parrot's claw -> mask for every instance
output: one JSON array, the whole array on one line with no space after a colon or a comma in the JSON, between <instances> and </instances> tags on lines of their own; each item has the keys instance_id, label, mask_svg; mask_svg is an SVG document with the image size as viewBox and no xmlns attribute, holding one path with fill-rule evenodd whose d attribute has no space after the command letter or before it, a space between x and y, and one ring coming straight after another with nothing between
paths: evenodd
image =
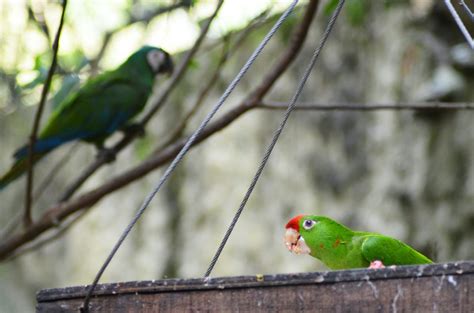
<instances>
[{"instance_id":1,"label":"parrot's claw","mask_svg":"<svg viewBox=\"0 0 474 313\"><path fill-rule=\"evenodd\" d=\"M114 150L103 147L101 147L98 152L97 157L99 159L101 159L105 161L105 163L111 163L115 161L116 159L116 154Z\"/></svg>"},{"instance_id":2,"label":"parrot's claw","mask_svg":"<svg viewBox=\"0 0 474 313\"><path fill-rule=\"evenodd\" d=\"M381 262L383 261L377 260L375 260L370 263L369 269L378 269L385 268L385 265Z\"/></svg>"},{"instance_id":3,"label":"parrot's claw","mask_svg":"<svg viewBox=\"0 0 474 313\"><path fill-rule=\"evenodd\" d=\"M133 134L139 137L144 137L145 135L145 129L143 125L141 124L135 123L125 126L122 130L123 132L128 135L129 134Z\"/></svg>"}]
</instances>

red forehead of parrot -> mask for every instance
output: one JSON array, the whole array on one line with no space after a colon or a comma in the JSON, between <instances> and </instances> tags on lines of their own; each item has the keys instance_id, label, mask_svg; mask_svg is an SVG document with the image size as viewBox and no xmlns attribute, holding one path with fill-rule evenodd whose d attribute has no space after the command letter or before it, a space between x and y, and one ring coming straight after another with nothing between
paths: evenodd
<instances>
[{"instance_id":1,"label":"red forehead of parrot","mask_svg":"<svg viewBox=\"0 0 474 313\"><path fill-rule=\"evenodd\" d=\"M285 227L287 229L293 229L297 231L299 231L299 222L304 215L303 214L299 214L301 215L298 215L289 220Z\"/></svg>"}]
</instances>

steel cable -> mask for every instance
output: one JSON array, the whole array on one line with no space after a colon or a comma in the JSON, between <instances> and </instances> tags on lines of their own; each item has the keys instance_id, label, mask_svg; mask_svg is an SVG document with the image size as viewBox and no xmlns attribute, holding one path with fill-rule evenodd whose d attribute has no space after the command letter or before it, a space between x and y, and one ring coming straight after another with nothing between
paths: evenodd
<instances>
[{"instance_id":1,"label":"steel cable","mask_svg":"<svg viewBox=\"0 0 474 313\"><path fill-rule=\"evenodd\" d=\"M333 14L330 19L321 39L319 44L315 50L309 63L298 85L294 95L290 102L281 122L274 134L270 143L265 152L261 162L242 201L217 250L204 276L205 277L209 277L225 246L249 198L255 187L272 152L274 147L280 136L285 126L288 119L296 104L296 102L301 93L308 78L332 30L336 20L346 0L340 0Z\"/></svg>"},{"instance_id":2,"label":"steel cable","mask_svg":"<svg viewBox=\"0 0 474 313\"><path fill-rule=\"evenodd\" d=\"M200 125L189 138L183 147L166 170L154 189L148 195L132 220L127 226L116 243L97 274L86 295L81 312L89 312L89 304L91 296L103 273L130 232L139 219L148 207L152 200L189 150L194 142L198 137L232 92L267 44L282 24L292 12L299 0L294 0L290 5L283 13L252 54L236 76L227 88L216 104L211 110Z\"/></svg>"}]
</instances>

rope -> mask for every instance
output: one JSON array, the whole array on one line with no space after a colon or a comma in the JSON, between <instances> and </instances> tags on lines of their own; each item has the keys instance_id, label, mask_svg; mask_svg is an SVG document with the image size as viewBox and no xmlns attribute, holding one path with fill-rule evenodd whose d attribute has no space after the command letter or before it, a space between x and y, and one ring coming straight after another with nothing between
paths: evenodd
<instances>
[{"instance_id":1,"label":"rope","mask_svg":"<svg viewBox=\"0 0 474 313\"><path fill-rule=\"evenodd\" d=\"M298 85L295 93L289 104L287 109L279 126L275 132L269 146L267 148L260 164L243 199L216 252L204 276L205 278L209 277L215 265L219 258L221 253L227 242L249 198L255 187L272 152L274 147L280 136L285 126L288 119L296 104L296 102L301 93L308 78L332 30L336 20L346 0L340 0L325 30L318 46L315 50L309 63Z\"/></svg>"},{"instance_id":2,"label":"rope","mask_svg":"<svg viewBox=\"0 0 474 313\"><path fill-rule=\"evenodd\" d=\"M125 229L116 243L100 269L88 291L81 309L82 312L89 312L89 306L90 298L102 275L120 247L138 220L143 214L152 200L189 150L194 142L212 118L220 108L262 51L266 45L282 24L292 12L299 0L294 0L277 21L253 53L227 88L217 103L208 114L200 125L189 138L178 154L166 170L154 189L145 199L142 205L132 220Z\"/></svg>"}]
</instances>

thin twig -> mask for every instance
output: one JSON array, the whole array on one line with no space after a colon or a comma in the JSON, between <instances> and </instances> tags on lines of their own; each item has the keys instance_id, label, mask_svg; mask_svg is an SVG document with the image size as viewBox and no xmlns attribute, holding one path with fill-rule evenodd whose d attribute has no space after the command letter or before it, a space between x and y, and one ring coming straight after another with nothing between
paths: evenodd
<instances>
[{"instance_id":1,"label":"thin twig","mask_svg":"<svg viewBox=\"0 0 474 313\"><path fill-rule=\"evenodd\" d=\"M19 210L18 209L13 216L9 217L8 221L4 227L3 225L3 229L0 230L0 238L5 238L8 236L12 236L14 231L18 229L16 228L21 224L23 213L23 212Z\"/></svg>"},{"instance_id":2,"label":"thin twig","mask_svg":"<svg viewBox=\"0 0 474 313\"><path fill-rule=\"evenodd\" d=\"M23 221L25 226L29 226L32 222L31 213L32 200L33 178L33 161L34 157L33 153L37 137L39 126L50 86L57 62L57 56L59 48L59 41L64 22L65 13L67 5L67 0L63 0L63 7L57 33L56 34L52 47L53 51L53 55L52 60L45 83L42 90L40 102L35 116L33 128L30 137L28 149L28 157L27 172L28 174L25 201L25 208Z\"/></svg>"},{"instance_id":3,"label":"thin twig","mask_svg":"<svg viewBox=\"0 0 474 313\"><path fill-rule=\"evenodd\" d=\"M262 79L262 83L248 96L246 101L250 104L257 105L273 86L283 73L294 60L300 51L309 31L309 27L312 21L314 15L319 5L319 1L313 0L309 2L309 4L304 17L299 28L297 28L292 36L291 35L290 41L280 58L275 65L270 67L269 73Z\"/></svg>"},{"instance_id":4,"label":"thin twig","mask_svg":"<svg viewBox=\"0 0 474 313\"><path fill-rule=\"evenodd\" d=\"M180 8L187 8L191 5L189 0L183 0L183 1L176 3L163 7L160 6L140 16L131 12L129 13L129 17L127 22L105 33L104 38L100 47L99 51L95 57L95 58L90 61L91 73L94 76L97 72L99 63L102 59L109 44L113 36L127 27L133 24L138 23L143 23L147 24L151 22L151 20L160 15L168 13Z\"/></svg>"},{"instance_id":5,"label":"thin twig","mask_svg":"<svg viewBox=\"0 0 474 313\"><path fill-rule=\"evenodd\" d=\"M44 12L40 12L39 19L32 8L31 4L27 5L28 16L31 21L33 21L44 34L46 37L48 41L48 43L51 43L51 37L48 26L47 25L44 18Z\"/></svg>"},{"instance_id":6,"label":"thin twig","mask_svg":"<svg viewBox=\"0 0 474 313\"><path fill-rule=\"evenodd\" d=\"M117 30L113 30L115 31L110 31L105 33L101 46L98 53L97 54L89 63L90 67L90 74L91 76L95 76L99 70L99 63L102 59L109 44L113 36Z\"/></svg>"},{"instance_id":7,"label":"thin twig","mask_svg":"<svg viewBox=\"0 0 474 313\"><path fill-rule=\"evenodd\" d=\"M23 232L0 242L0 260L4 259L14 252L18 248L31 241L47 230L55 226L62 220L78 211L93 205L109 194L125 186L167 163L177 155L184 145L185 140L179 140L172 145L152 155L149 159L119 175L112 178L100 186L73 199L59 203L51 207L33 224ZM241 116L261 103L261 99L271 88L280 76L288 67L298 54L307 35L310 23L314 16L319 1L311 0L300 24L277 62L273 66L257 88L237 106L227 111L218 119L208 125L194 143L195 146L217 133L235 121Z\"/></svg>"},{"instance_id":8,"label":"thin twig","mask_svg":"<svg viewBox=\"0 0 474 313\"><path fill-rule=\"evenodd\" d=\"M187 70L189 64L201 45L207 35L209 29L213 21L219 12L221 8L224 1L220 0L217 5L213 13L204 25L199 36L191 49L187 53L184 57L180 64L169 81L167 87L152 103L151 109L149 111L142 119L140 122L144 127L162 106L168 98L174 88L177 84L182 78Z\"/></svg>"},{"instance_id":9,"label":"thin twig","mask_svg":"<svg viewBox=\"0 0 474 313\"><path fill-rule=\"evenodd\" d=\"M210 40L203 45L202 51L202 55L207 55L205 54L212 52L216 48L223 44L221 39L228 36L232 33L233 34L237 34L245 32L249 32L263 26L271 24L275 20L272 18L268 18L271 8L269 8L264 10L259 14L253 18L243 27L239 29L234 29L230 30L228 34L223 34L220 39L219 37L214 40ZM295 8L295 12L299 11L299 7Z\"/></svg>"},{"instance_id":10,"label":"thin twig","mask_svg":"<svg viewBox=\"0 0 474 313\"><path fill-rule=\"evenodd\" d=\"M127 24L132 24L137 22L141 22L148 23L154 18L157 16L168 13L180 8L187 8L191 7L192 3L193 2L188 0L184 0L164 7L157 7L153 10L148 11L141 15L136 14L132 13Z\"/></svg>"},{"instance_id":11,"label":"thin twig","mask_svg":"<svg viewBox=\"0 0 474 313\"><path fill-rule=\"evenodd\" d=\"M69 150L53 167L49 172L49 176L48 174L39 185L39 186L34 193L33 199L37 199L41 196L44 191L54 180L54 179L65 165L68 164L69 160L74 156L77 149L79 148L80 144L79 142L75 142Z\"/></svg>"},{"instance_id":12,"label":"thin twig","mask_svg":"<svg viewBox=\"0 0 474 313\"><path fill-rule=\"evenodd\" d=\"M213 13L202 28L199 36L191 49L188 51L168 82L166 86L157 98L152 100L152 106L150 110L139 123L144 127L158 111L181 80L187 70L189 64L201 45L201 44L206 36L212 22L218 14L223 3L223 0L220 0ZM73 182L60 199L60 201L65 201L69 199L96 170L103 166L107 161L103 158L98 158ZM116 155L120 151L131 143L136 137L136 133L130 132L123 137L121 141L120 141L109 150Z\"/></svg>"},{"instance_id":13,"label":"thin twig","mask_svg":"<svg viewBox=\"0 0 474 313\"><path fill-rule=\"evenodd\" d=\"M197 98L194 104L191 109L185 116L169 137L157 150L161 150L170 145L177 140L182 136L190 120L197 112L204 102L207 96L210 91L218 81L221 74L222 67L223 67L228 59L229 55L229 49L228 45L225 45L221 56L216 67L215 68L206 85L202 89Z\"/></svg>"},{"instance_id":14,"label":"thin twig","mask_svg":"<svg viewBox=\"0 0 474 313\"><path fill-rule=\"evenodd\" d=\"M168 13L180 8L186 8L190 6L190 1L185 0L180 2L163 7L160 6L140 16L132 14L134 13L129 11L129 17L127 22L111 30L106 32L100 48L97 54L90 62L91 72L94 76L98 70L98 65L104 54L113 36L127 27L135 23L139 23L139 22L147 24L153 19L158 16Z\"/></svg>"},{"instance_id":15,"label":"thin twig","mask_svg":"<svg viewBox=\"0 0 474 313\"><path fill-rule=\"evenodd\" d=\"M65 223L58 229L52 234L44 238L41 238L37 241L33 241L31 244L23 246L22 248L18 249L4 261L10 261L30 252L32 252L46 245L60 237L68 230L77 222L89 212L87 208L86 210L81 211L74 217L70 220Z\"/></svg>"},{"instance_id":16,"label":"thin twig","mask_svg":"<svg viewBox=\"0 0 474 313\"><path fill-rule=\"evenodd\" d=\"M474 110L474 103L465 103L435 102L422 102L418 103L394 103L390 104L368 103L352 103L330 104L299 103L298 102L293 110L312 111L363 111L386 110L396 111L403 110L424 110L428 111L437 110ZM278 110L284 110L287 108L287 104L283 102L277 102L266 101L259 103L256 107L261 109Z\"/></svg>"}]
</instances>

